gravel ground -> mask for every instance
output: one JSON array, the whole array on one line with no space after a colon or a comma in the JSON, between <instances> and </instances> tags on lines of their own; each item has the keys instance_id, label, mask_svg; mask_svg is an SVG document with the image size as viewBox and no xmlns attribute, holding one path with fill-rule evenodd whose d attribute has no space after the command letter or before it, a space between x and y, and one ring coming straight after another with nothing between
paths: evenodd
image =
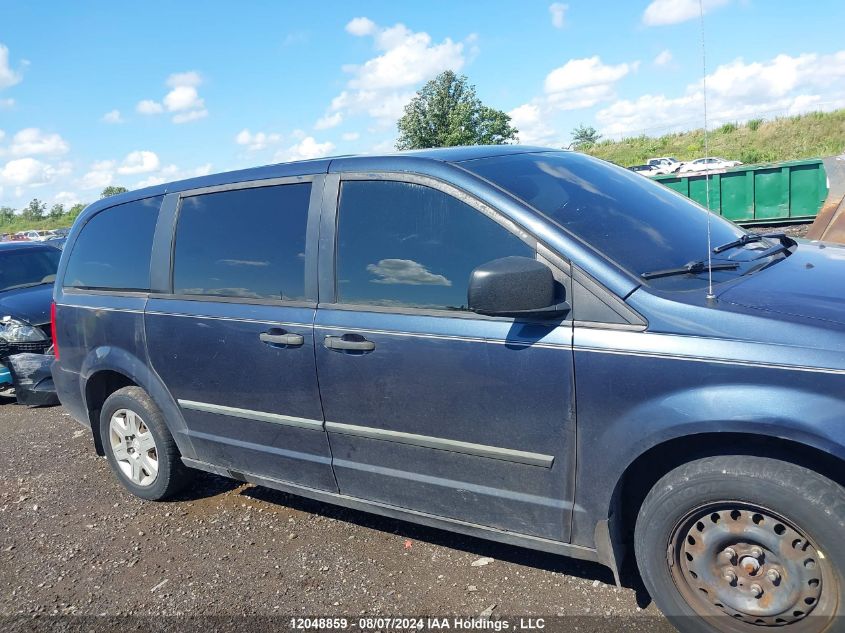
<instances>
[{"instance_id":1,"label":"gravel ground","mask_svg":"<svg viewBox=\"0 0 845 633\"><path fill-rule=\"evenodd\" d=\"M460 615L476 617L493 607L493 616L637 616L623 619L642 630L645 622L667 626L642 592L614 587L610 572L601 566L497 544L331 506L202 473L191 491L175 502L155 503L132 498L114 479L105 460L95 455L89 433L59 407L30 409L0 399L0 617L18 615L286 615Z\"/></svg>"}]
</instances>

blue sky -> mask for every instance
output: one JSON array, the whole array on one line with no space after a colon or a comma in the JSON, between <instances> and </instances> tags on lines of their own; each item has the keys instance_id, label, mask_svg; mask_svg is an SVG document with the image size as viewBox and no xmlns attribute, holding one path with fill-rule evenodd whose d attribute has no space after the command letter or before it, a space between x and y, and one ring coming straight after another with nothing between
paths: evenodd
<instances>
[{"instance_id":1,"label":"blue sky","mask_svg":"<svg viewBox=\"0 0 845 633\"><path fill-rule=\"evenodd\" d=\"M414 91L439 72L448 68L467 74L487 104L510 113L524 143L567 146L571 130L580 123L592 125L611 138L640 133L654 134L701 125L701 50L697 0L514 1L338 2L166 2L120 3L99 1L50 3L0 0L0 204L21 208L32 198L68 204L92 201L109 183L135 187L206 173L299 158L389 150L396 138L395 120ZM841 39L845 2L830 0L704 0L711 124L845 106L845 46Z\"/></svg>"}]
</instances>

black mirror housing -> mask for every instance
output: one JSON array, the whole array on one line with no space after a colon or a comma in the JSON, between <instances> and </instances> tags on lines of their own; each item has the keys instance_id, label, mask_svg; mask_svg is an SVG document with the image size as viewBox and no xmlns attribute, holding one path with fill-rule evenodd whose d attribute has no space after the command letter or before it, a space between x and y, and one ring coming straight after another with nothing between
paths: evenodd
<instances>
[{"instance_id":1,"label":"black mirror housing","mask_svg":"<svg viewBox=\"0 0 845 633\"><path fill-rule=\"evenodd\" d=\"M495 316L533 316L551 318L563 315L571 309L567 302L557 302L557 293L558 285L550 268L537 260L525 257L507 257L488 262L474 269L470 277L468 288L468 303L470 310L480 314Z\"/></svg>"}]
</instances>

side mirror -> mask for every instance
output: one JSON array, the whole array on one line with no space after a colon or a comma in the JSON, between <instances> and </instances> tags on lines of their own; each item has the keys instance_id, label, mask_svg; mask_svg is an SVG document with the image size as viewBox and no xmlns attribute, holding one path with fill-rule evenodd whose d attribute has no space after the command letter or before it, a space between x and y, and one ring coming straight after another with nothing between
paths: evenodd
<instances>
[{"instance_id":1,"label":"side mirror","mask_svg":"<svg viewBox=\"0 0 845 633\"><path fill-rule=\"evenodd\" d=\"M549 267L539 261L525 257L507 257L491 261L478 267L471 273L468 289L468 307L475 313L493 316L533 316L543 318L553 318L565 315L571 308L567 302L557 302L557 284Z\"/></svg>"}]
</instances>

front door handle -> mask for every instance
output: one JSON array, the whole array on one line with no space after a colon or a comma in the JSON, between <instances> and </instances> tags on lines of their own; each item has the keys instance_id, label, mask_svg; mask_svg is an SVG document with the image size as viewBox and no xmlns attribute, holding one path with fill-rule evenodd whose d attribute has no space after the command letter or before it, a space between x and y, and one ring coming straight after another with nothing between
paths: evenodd
<instances>
[{"instance_id":1,"label":"front door handle","mask_svg":"<svg viewBox=\"0 0 845 633\"><path fill-rule=\"evenodd\" d=\"M366 339L360 335L354 334L345 334L342 336L333 336L329 335L324 338L324 345L328 350L343 351L369 352L375 350L375 343Z\"/></svg>"},{"instance_id":2,"label":"front door handle","mask_svg":"<svg viewBox=\"0 0 845 633\"><path fill-rule=\"evenodd\" d=\"M272 345L291 346L301 346L304 342L304 336L297 334L288 332L282 329L277 328L273 328L269 331L260 333L259 338L262 342Z\"/></svg>"}]
</instances>

